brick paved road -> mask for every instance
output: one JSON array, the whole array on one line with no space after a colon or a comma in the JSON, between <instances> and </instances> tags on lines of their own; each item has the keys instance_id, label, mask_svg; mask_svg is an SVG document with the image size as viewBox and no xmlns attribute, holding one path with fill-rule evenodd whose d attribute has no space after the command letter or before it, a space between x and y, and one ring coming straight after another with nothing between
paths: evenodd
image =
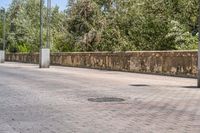
<instances>
[{"instance_id":1,"label":"brick paved road","mask_svg":"<svg viewBox=\"0 0 200 133\"><path fill-rule=\"evenodd\" d=\"M0 64L0 133L170 133L200 133L200 89L195 88L196 83L196 79L190 79L170 77L139 74L94 70L62 67L53 67L50 69L38 69L38 65L6 63L7 64ZM112 97L125 98L124 102L101 103L89 102L87 98L100 98L102 97Z\"/></svg>"}]
</instances>

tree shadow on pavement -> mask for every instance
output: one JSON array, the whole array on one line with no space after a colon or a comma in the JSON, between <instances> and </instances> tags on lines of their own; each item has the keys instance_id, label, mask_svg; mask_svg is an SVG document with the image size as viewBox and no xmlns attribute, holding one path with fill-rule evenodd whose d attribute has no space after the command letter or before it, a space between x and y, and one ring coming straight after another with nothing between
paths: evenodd
<instances>
[{"instance_id":1,"label":"tree shadow on pavement","mask_svg":"<svg viewBox=\"0 0 200 133\"><path fill-rule=\"evenodd\" d=\"M200 91L200 88L196 86L182 86L182 88L195 89L199 89Z\"/></svg>"},{"instance_id":2,"label":"tree shadow on pavement","mask_svg":"<svg viewBox=\"0 0 200 133\"><path fill-rule=\"evenodd\" d=\"M153 85L154 87L168 87L172 88L170 87L175 88L182 88L191 89L195 89L200 90L200 88L196 86L180 86L166 85ZM139 87L148 87L152 86L152 85L144 84L131 84L128 86Z\"/></svg>"},{"instance_id":3,"label":"tree shadow on pavement","mask_svg":"<svg viewBox=\"0 0 200 133\"><path fill-rule=\"evenodd\" d=\"M130 84L130 86L141 87L147 87L151 85L143 84Z\"/></svg>"}]
</instances>

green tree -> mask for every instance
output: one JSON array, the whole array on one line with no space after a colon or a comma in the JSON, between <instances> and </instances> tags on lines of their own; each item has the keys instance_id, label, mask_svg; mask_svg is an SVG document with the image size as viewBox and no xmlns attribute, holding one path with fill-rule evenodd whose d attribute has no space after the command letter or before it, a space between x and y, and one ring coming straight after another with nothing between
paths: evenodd
<instances>
[{"instance_id":1,"label":"green tree","mask_svg":"<svg viewBox=\"0 0 200 133\"><path fill-rule=\"evenodd\" d=\"M68 29L69 33L73 36L71 36L75 42L75 49L79 51L96 51L100 41L103 24L102 21L102 16L98 6L94 1L90 0L81 0L77 1L74 1L74 3L71 3L70 9L68 9L67 15L68 19L67 21Z\"/></svg>"},{"instance_id":2,"label":"green tree","mask_svg":"<svg viewBox=\"0 0 200 133\"><path fill-rule=\"evenodd\" d=\"M165 50L188 49L197 49L197 43L198 13L199 9L198 4L198 0L121 0L69 0L64 4L68 5L65 11L60 11L58 6L52 8L51 31L51 50L55 52L86 51L119 51L142 50ZM39 51L39 27L40 23L39 18L39 0L13 0L7 12L9 25L9 32L7 36L10 51L23 52L34 52ZM44 23L44 40L46 40L46 23ZM44 4L44 22L46 22L46 8ZM0 32L2 27L0 22Z\"/></svg>"}]
</instances>

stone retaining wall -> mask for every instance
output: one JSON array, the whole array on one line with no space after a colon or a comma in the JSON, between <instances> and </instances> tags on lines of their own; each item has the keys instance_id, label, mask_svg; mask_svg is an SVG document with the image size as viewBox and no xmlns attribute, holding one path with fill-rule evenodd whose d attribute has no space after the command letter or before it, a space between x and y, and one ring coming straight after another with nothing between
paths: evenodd
<instances>
[{"instance_id":1,"label":"stone retaining wall","mask_svg":"<svg viewBox=\"0 0 200 133\"><path fill-rule=\"evenodd\" d=\"M196 77L197 73L197 51L158 51L154 52L116 52L112 53L110 52L80 53L51 53L51 65L58 65L74 67L79 67L99 69L107 70L126 71L130 72L149 73L157 74L170 75L188 77ZM6 60L11 61L27 63L39 63L39 54L37 53L35 54L6 54Z\"/></svg>"}]
</instances>

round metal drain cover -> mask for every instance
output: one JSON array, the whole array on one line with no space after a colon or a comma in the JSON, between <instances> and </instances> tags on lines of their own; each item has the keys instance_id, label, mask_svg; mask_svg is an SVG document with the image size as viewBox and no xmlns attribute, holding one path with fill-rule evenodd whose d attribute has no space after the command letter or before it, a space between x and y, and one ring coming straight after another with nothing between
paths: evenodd
<instances>
[{"instance_id":1,"label":"round metal drain cover","mask_svg":"<svg viewBox=\"0 0 200 133\"><path fill-rule=\"evenodd\" d=\"M88 101L95 102L121 102L125 101L125 100L121 98L109 97L104 97L102 98L89 98Z\"/></svg>"}]
</instances>

